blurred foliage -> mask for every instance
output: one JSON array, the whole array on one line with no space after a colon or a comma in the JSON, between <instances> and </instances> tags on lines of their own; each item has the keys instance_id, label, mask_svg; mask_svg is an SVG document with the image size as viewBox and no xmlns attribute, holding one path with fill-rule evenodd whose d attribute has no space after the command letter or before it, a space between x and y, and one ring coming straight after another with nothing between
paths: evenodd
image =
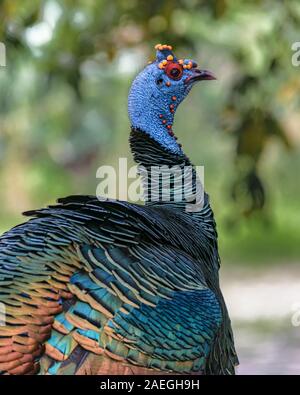
<instances>
[{"instance_id":1,"label":"blurred foliage","mask_svg":"<svg viewBox=\"0 0 300 395\"><path fill-rule=\"evenodd\" d=\"M23 2L2 0L0 4L0 39L7 47L7 67L0 69L0 179L2 187L0 191L1 206L0 211L1 230L20 221L20 211L49 203L59 196L75 193L95 193L96 185L95 173L98 166L104 163L114 164L120 156L129 156L127 142L129 126L126 113L126 101L128 88L133 75L154 55L153 46L158 42L170 43L181 56L194 57L204 67L215 71L220 81L216 84L205 84L193 91L190 105L178 110L176 129L188 153L196 164L206 164L206 186L212 195L221 231L221 246L229 258L233 257L232 249L236 249L236 260L246 255L251 259L258 259L254 251L271 257L281 251L294 259L300 252L296 222L299 205L296 196L300 189L297 185L299 160L299 69L291 65L291 43L299 41L300 5L298 0L273 1L269 0L244 1L224 0L202 1L192 0L166 1L126 0L111 1L105 0L28 0ZM278 245L277 252L269 250Z\"/></svg>"}]
</instances>

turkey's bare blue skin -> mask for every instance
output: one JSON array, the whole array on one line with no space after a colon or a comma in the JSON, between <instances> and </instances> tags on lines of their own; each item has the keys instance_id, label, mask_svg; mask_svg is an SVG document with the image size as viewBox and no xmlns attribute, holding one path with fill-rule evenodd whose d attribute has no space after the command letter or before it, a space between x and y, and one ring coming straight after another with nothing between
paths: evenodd
<instances>
[{"instance_id":1,"label":"turkey's bare blue skin","mask_svg":"<svg viewBox=\"0 0 300 395\"><path fill-rule=\"evenodd\" d=\"M138 129L146 133L156 141L163 147L175 154L183 153L181 148L174 137L170 136L168 132L167 125L173 125L175 112L179 105L184 99L192 88L192 84L186 84L186 79L192 76L192 71L184 68L182 77L178 80L174 80L167 75L164 70L158 67L162 56L159 54L157 59L140 72L133 82L129 93L128 102L128 109L130 121L133 128ZM173 111L172 113L170 107L173 104Z\"/></svg>"}]
</instances>

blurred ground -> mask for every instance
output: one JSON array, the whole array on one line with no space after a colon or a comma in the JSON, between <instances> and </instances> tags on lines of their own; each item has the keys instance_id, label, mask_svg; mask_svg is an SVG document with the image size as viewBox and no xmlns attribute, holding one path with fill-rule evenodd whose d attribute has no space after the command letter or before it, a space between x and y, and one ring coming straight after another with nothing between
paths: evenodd
<instances>
[{"instance_id":1,"label":"blurred ground","mask_svg":"<svg viewBox=\"0 0 300 395\"><path fill-rule=\"evenodd\" d=\"M286 262L273 268L262 268L254 270L248 267L225 267L222 274L222 287L233 324L236 346L240 361L237 374L277 374L300 374L300 322L299 318L300 304L300 271L299 264L287 264Z\"/></svg>"}]
</instances>

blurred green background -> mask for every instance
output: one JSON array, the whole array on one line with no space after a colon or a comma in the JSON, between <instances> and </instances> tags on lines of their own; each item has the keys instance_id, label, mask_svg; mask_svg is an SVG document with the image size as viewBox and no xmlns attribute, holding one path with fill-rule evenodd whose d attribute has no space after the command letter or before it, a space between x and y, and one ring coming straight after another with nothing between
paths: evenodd
<instances>
[{"instance_id":1,"label":"blurred green background","mask_svg":"<svg viewBox=\"0 0 300 395\"><path fill-rule=\"evenodd\" d=\"M300 185L299 181L300 159L300 95L300 68L292 65L292 43L300 40L300 4L298 0L278 1L190 0L170 1L122 0L118 1L94 0L77 0L19 1L3 0L0 4L0 41L6 45L6 67L0 67L0 232L22 221L22 211L53 203L56 198L72 194L95 194L97 185L96 170L102 164L117 165L119 156L131 158L128 145L129 124L127 116L127 93L133 77L154 55L153 46L159 42L171 44L179 56L196 59L200 66L212 70L218 77L217 83L203 83L195 88L177 113L175 130L186 152L196 165L205 165L205 186L210 195L217 220L224 274L224 285L238 330L237 340L244 360L242 372L250 373L256 369L250 364L258 358L249 348L249 321L254 322L256 330L251 333L260 345L259 334L268 334L278 342L278 334L287 333L292 342L283 345L284 350L293 350L299 339L299 328L293 327L290 321L297 298L298 263L300 256ZM293 362L286 371L292 372L300 366L299 360L288 353L287 360ZM260 316L253 300L266 304ZM252 311L252 321L244 318L242 311ZM269 353L268 349L261 352L262 358ZM278 307L285 300L281 315ZM238 297L248 295L243 302ZM273 372L277 370L272 359ZM275 348L274 355L282 351Z\"/></svg>"}]
</instances>

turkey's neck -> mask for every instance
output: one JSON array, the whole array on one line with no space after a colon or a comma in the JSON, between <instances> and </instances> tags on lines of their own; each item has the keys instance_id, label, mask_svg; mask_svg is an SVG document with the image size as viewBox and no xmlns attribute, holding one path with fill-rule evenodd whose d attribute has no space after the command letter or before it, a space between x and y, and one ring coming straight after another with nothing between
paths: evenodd
<instances>
[{"instance_id":1,"label":"turkey's neck","mask_svg":"<svg viewBox=\"0 0 300 395\"><path fill-rule=\"evenodd\" d=\"M203 206L204 193L202 185L196 173L195 168L187 157L183 153L175 154L165 148L147 134L138 129L132 128L130 139L130 144L134 159L139 166L139 172L141 176L146 204L168 204L185 207L189 211L195 211L199 210L199 204Z\"/></svg>"}]
</instances>

